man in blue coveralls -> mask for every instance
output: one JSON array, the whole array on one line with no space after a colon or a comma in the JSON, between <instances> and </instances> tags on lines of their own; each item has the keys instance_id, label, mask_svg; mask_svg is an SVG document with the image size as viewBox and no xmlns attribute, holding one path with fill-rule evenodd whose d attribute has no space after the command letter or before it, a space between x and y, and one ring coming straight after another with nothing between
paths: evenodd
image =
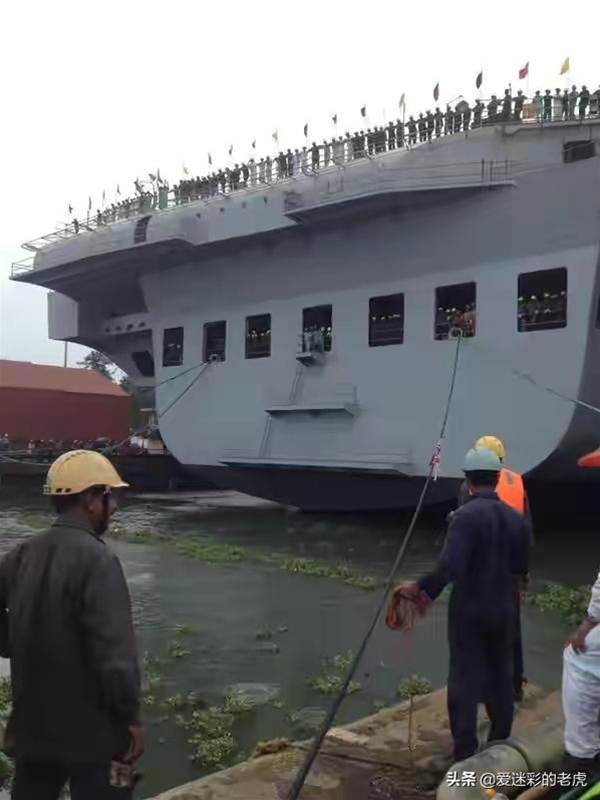
<instances>
[{"instance_id":1,"label":"man in blue coveralls","mask_svg":"<svg viewBox=\"0 0 600 800\"><path fill-rule=\"evenodd\" d=\"M491 724L488 741L507 739L510 735L513 716L513 650L515 631L514 620L516 596L519 590L519 580L528 574L530 535L526 519L500 500L495 491L502 465L496 453L488 449L474 448L465 457L464 471L469 488L469 499L452 517L443 549L435 570L414 582L402 584L402 595L432 603L448 583L453 584L448 613L448 637L450 652L450 665L448 681L448 709L456 762L474 755L478 747L477 730L477 705L484 697Z\"/></svg>"}]
</instances>

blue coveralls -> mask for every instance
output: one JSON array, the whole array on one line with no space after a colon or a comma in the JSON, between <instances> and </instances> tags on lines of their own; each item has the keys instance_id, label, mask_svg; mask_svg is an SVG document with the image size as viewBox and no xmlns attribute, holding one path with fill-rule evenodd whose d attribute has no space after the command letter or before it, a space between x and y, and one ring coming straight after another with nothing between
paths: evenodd
<instances>
[{"instance_id":1,"label":"blue coveralls","mask_svg":"<svg viewBox=\"0 0 600 800\"><path fill-rule=\"evenodd\" d=\"M449 582L453 584L448 613L448 637L450 652L450 666L448 682L448 710L456 760L463 760L476 752L478 746L477 733L477 705L484 697L491 722L489 741L508 738L511 732L513 713L513 652L515 632L514 624L516 596L515 576L526 576L529 566L530 531L526 520L498 498L492 489L479 491L453 515L439 561L434 572L419 579L418 584L433 601Z\"/></svg>"}]
</instances>

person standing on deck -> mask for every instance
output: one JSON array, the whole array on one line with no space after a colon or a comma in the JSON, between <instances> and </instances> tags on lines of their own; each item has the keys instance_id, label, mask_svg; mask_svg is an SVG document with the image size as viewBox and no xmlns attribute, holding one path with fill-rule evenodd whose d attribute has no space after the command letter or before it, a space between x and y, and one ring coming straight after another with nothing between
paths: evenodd
<instances>
[{"instance_id":1,"label":"person standing on deck","mask_svg":"<svg viewBox=\"0 0 600 800\"><path fill-rule=\"evenodd\" d=\"M552 96L550 90L546 90L543 99L543 121L552 121Z\"/></svg>"},{"instance_id":2,"label":"person standing on deck","mask_svg":"<svg viewBox=\"0 0 600 800\"><path fill-rule=\"evenodd\" d=\"M479 438L475 444L475 448L484 448L494 451L500 460L502 468L496 489L496 493L501 500L526 518L531 534L531 543L533 543L533 524L528 500L521 475L504 466L506 455L504 443L498 437L491 435L486 435ZM523 698L523 687L525 683L520 612L520 596L518 592L515 596L516 606L516 630L514 646L514 666L513 671L515 699L519 703ZM458 501L459 507L468 501L470 496L466 480L460 487Z\"/></svg>"},{"instance_id":3,"label":"person standing on deck","mask_svg":"<svg viewBox=\"0 0 600 800\"><path fill-rule=\"evenodd\" d=\"M452 515L442 553L434 571L414 581L402 582L394 593L393 604L401 599L414 601L420 609L427 609L449 583L453 584L448 613L448 636L450 651L450 665L448 681L448 710L454 746L454 760L462 761L477 752L477 706L483 697L491 722L488 741L503 740L510 736L513 717L512 649L514 636L514 601L515 585L529 570L529 532L525 518L501 501L495 491L503 466L493 450L473 447L466 455L463 467L470 495L469 501Z\"/></svg>"},{"instance_id":4,"label":"person standing on deck","mask_svg":"<svg viewBox=\"0 0 600 800\"><path fill-rule=\"evenodd\" d=\"M127 487L107 458L97 452L78 450L63 454L51 465L44 490L52 499L58 518L47 532L19 544L0 561L0 655L11 659L12 707L4 742L7 753L17 759L12 800L57 800L65 783L69 780L72 800L111 800L117 791L111 784L111 769L116 761L133 785L133 764L144 752L144 731L139 719L140 675L128 590L119 560L102 539L117 507L113 490ZM117 795L125 800L132 797L133 788L120 790Z\"/></svg>"},{"instance_id":5,"label":"person standing on deck","mask_svg":"<svg viewBox=\"0 0 600 800\"><path fill-rule=\"evenodd\" d=\"M577 103L579 96L576 85L573 85L569 94L569 120L575 120L576 116L576 111Z\"/></svg>"}]
</instances>

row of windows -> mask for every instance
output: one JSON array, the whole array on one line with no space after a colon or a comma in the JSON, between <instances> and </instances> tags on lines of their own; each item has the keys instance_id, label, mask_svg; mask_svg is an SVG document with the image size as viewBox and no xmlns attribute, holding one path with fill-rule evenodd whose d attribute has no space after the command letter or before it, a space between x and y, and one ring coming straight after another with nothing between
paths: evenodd
<instances>
[{"instance_id":1,"label":"row of windows","mask_svg":"<svg viewBox=\"0 0 600 800\"><path fill-rule=\"evenodd\" d=\"M559 268L521 274L518 279L517 326L519 332L561 328L567 325L567 268ZM434 339L445 340L452 336L454 329L459 328L465 336L474 336L476 332L476 283L471 282L440 287L435 290L435 306ZM369 299L368 342L370 347L374 347L403 344L405 300L403 292ZM300 349L330 351L332 346L332 305L321 305L303 309ZM261 314L246 317L245 356L248 360L271 356L271 314ZM226 342L226 320L204 324L203 361L225 360ZM184 329L180 327L164 329L163 350L163 367L178 366L183 363Z\"/></svg>"}]
</instances>

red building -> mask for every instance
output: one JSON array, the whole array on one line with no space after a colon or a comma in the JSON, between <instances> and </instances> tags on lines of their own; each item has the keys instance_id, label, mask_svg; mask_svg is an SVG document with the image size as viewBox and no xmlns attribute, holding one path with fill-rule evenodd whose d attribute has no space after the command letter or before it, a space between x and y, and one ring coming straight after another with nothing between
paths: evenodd
<instances>
[{"instance_id":1,"label":"red building","mask_svg":"<svg viewBox=\"0 0 600 800\"><path fill-rule=\"evenodd\" d=\"M132 399L122 388L93 370L50 366L0 359L0 435L7 433L13 443L44 439L70 441L74 439L91 440L101 436L120 440L126 437L129 431L130 408Z\"/></svg>"}]
</instances>

